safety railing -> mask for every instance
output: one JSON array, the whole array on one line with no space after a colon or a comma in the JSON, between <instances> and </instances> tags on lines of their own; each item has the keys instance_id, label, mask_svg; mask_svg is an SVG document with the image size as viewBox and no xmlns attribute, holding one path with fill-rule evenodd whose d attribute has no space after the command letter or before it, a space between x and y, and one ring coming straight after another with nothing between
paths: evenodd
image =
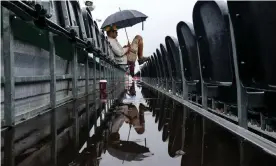
<instances>
[{"instance_id":1,"label":"safety railing","mask_svg":"<svg viewBox=\"0 0 276 166\"><path fill-rule=\"evenodd\" d=\"M258 146L276 156L276 115L274 109L275 105L272 101L276 100L276 91L275 87L276 79L275 57L276 49L274 45L276 38L276 34L274 30L276 27L275 3L269 2L259 2L251 1L241 3L231 1L227 2L221 1L198 1L195 5L193 11L193 24L185 22L179 22L176 28L177 38L169 36L165 37L165 44L161 44L160 46L141 70L142 79L145 85L150 87L164 94L185 105L185 109L191 109Z\"/></svg>"},{"instance_id":2,"label":"safety railing","mask_svg":"<svg viewBox=\"0 0 276 166\"><path fill-rule=\"evenodd\" d=\"M26 150L42 141L47 137L51 136L51 157L53 165L57 165L57 153L63 148L64 144L58 144L60 140L67 132L71 133L71 138L74 142L75 148L78 149L80 145L79 138L80 130L83 126L90 127L97 124L90 124L91 118L97 117L97 110L102 108L104 103L105 109L109 109L114 102L121 95L124 90L125 74L125 69L116 64L109 44L103 33L99 29L92 17L92 13L87 8L81 9L78 1L67 1L47 1L43 2L37 1L5 1L1 2L1 18L2 24L1 35L2 47L1 60L2 58L1 79L1 122L2 126L1 131L4 143L2 146L3 151L2 160L5 165L15 165L16 158L26 151ZM108 97L105 101L105 103L101 102L101 97L99 87L99 81L103 79L107 81L107 85L106 92ZM31 159L22 161L22 162L28 165Z\"/></svg>"}]
</instances>

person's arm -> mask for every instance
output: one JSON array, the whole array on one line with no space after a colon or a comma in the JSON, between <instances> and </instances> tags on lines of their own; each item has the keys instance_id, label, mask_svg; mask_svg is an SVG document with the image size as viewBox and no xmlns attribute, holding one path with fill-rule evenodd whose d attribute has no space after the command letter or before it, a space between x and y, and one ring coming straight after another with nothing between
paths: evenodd
<instances>
[{"instance_id":1,"label":"person's arm","mask_svg":"<svg viewBox=\"0 0 276 166\"><path fill-rule=\"evenodd\" d=\"M128 52L129 48L128 47L124 48L119 45L119 43L117 43L114 39L111 43L110 41L110 44L114 53L118 56L123 56Z\"/></svg>"}]
</instances>

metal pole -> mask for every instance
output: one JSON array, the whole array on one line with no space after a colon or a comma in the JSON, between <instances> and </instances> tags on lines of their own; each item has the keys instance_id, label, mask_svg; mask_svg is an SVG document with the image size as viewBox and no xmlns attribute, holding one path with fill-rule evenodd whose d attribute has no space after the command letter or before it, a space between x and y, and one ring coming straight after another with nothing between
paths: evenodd
<instances>
[{"instance_id":1,"label":"metal pole","mask_svg":"<svg viewBox=\"0 0 276 166\"><path fill-rule=\"evenodd\" d=\"M2 53L4 61L4 75L5 79L4 98L4 114L5 122L6 126L10 126L10 127L14 126L15 121L14 102L14 93L15 95L14 88L15 88L14 81L14 59L13 44L14 46L13 39L14 41L10 23L11 19L10 17L10 13L7 9L3 8L2 8L4 16L3 17L4 21L6 22L3 26L3 44Z\"/></svg>"},{"instance_id":2,"label":"metal pole","mask_svg":"<svg viewBox=\"0 0 276 166\"><path fill-rule=\"evenodd\" d=\"M107 92L111 92L110 91L113 86L112 73L113 75L112 70L112 65L109 65L109 83L110 81L109 86L109 91Z\"/></svg>"},{"instance_id":3,"label":"metal pole","mask_svg":"<svg viewBox=\"0 0 276 166\"><path fill-rule=\"evenodd\" d=\"M52 140L51 147L51 160L52 164L56 166L57 164L57 133L56 114L56 73L56 66L55 47L53 37L53 35L50 31L49 34L49 42L50 50L49 48L50 56L49 66L50 68L50 79L51 77L50 84L50 98L51 116L51 136Z\"/></svg>"},{"instance_id":4,"label":"metal pole","mask_svg":"<svg viewBox=\"0 0 276 166\"><path fill-rule=\"evenodd\" d=\"M239 143L239 151L240 155L239 153L240 159L240 166L247 166L248 164L246 162L246 149L245 151L246 147L245 148L246 144L246 141L242 138L240 138Z\"/></svg>"},{"instance_id":5,"label":"metal pole","mask_svg":"<svg viewBox=\"0 0 276 166\"><path fill-rule=\"evenodd\" d=\"M109 78L108 87L107 85L108 89L107 87L108 98L110 98L110 94L109 91L110 93L110 88L112 85L112 81L111 76L112 78L111 73L111 66L109 63L108 68L108 80ZM110 103L108 101L108 107L110 107Z\"/></svg>"},{"instance_id":6,"label":"metal pole","mask_svg":"<svg viewBox=\"0 0 276 166\"><path fill-rule=\"evenodd\" d=\"M206 141L205 143L206 129L206 119L204 118L202 118L202 128L203 126L202 131L202 138L201 153L201 165L204 165L205 157L204 159L205 145Z\"/></svg>"},{"instance_id":7,"label":"metal pole","mask_svg":"<svg viewBox=\"0 0 276 166\"><path fill-rule=\"evenodd\" d=\"M189 90L187 86L185 77L184 72L184 65L182 59L182 53L179 49L180 65L181 69L179 70L181 70L182 84L182 97L184 100L188 100L188 90ZM183 114L182 131L182 143L181 150L185 151L184 150L184 145L186 133L186 122L188 110L189 109L185 106L183 106Z\"/></svg>"},{"instance_id":8,"label":"metal pole","mask_svg":"<svg viewBox=\"0 0 276 166\"><path fill-rule=\"evenodd\" d=\"M78 149L79 145L79 135L78 112L77 105L78 93L77 84L78 80L77 71L77 49L73 43L72 47L73 57L72 70L73 76L72 83L73 101L73 109L74 127L74 134L75 148Z\"/></svg>"},{"instance_id":9,"label":"metal pole","mask_svg":"<svg viewBox=\"0 0 276 166\"><path fill-rule=\"evenodd\" d=\"M172 94L174 94L175 96L176 92L176 80L175 82L174 78L171 79L172 83Z\"/></svg>"},{"instance_id":10,"label":"metal pole","mask_svg":"<svg viewBox=\"0 0 276 166\"><path fill-rule=\"evenodd\" d=\"M207 85L204 84L204 82L202 74L203 72L201 67L199 67L201 80L201 84L202 98L202 108L206 110L206 111L208 110L207 95L208 92ZM206 119L204 118L202 118L202 138L201 155L201 165L205 164L204 163L204 155L205 143L206 127ZM200 53L198 44L197 46L197 50L198 54ZM201 64L201 61L199 56L198 62L199 60L199 64Z\"/></svg>"},{"instance_id":11,"label":"metal pole","mask_svg":"<svg viewBox=\"0 0 276 166\"><path fill-rule=\"evenodd\" d=\"M110 83L109 80L109 64L107 64L106 67L106 75L107 85L107 89L108 91L108 87Z\"/></svg>"},{"instance_id":12,"label":"metal pole","mask_svg":"<svg viewBox=\"0 0 276 166\"><path fill-rule=\"evenodd\" d=\"M103 79L107 80L106 79L106 63L104 63L103 66Z\"/></svg>"},{"instance_id":13,"label":"metal pole","mask_svg":"<svg viewBox=\"0 0 276 166\"><path fill-rule=\"evenodd\" d=\"M10 12L6 8L2 8L3 20L6 23L2 25L3 31L3 44L2 53L4 61L4 75L5 79L4 92L4 115L5 125L9 127L11 127L10 128L5 135L4 142L4 165L14 166L14 136L15 114L15 106L14 101L15 95L14 74L14 59L13 44L14 46L13 39L13 34L11 28L11 23ZM16 17L15 15L14 18Z\"/></svg>"},{"instance_id":14,"label":"metal pole","mask_svg":"<svg viewBox=\"0 0 276 166\"><path fill-rule=\"evenodd\" d=\"M113 71L112 69L113 73L113 86L111 99L113 99L115 94L114 95L115 92L117 83L115 77L115 68L113 65L112 67Z\"/></svg>"},{"instance_id":15,"label":"metal pole","mask_svg":"<svg viewBox=\"0 0 276 166\"><path fill-rule=\"evenodd\" d=\"M102 69L101 63L101 59L99 57L99 80L101 80L102 76L102 70L101 67Z\"/></svg>"},{"instance_id":16,"label":"metal pole","mask_svg":"<svg viewBox=\"0 0 276 166\"><path fill-rule=\"evenodd\" d=\"M111 99L111 93L110 92L113 86L112 74L114 73L112 73L113 69L112 67L114 66L110 65L109 66L109 75L110 73L109 79L109 83L110 81L108 89L108 94L107 94L109 99L110 97ZM110 107L110 102L108 104Z\"/></svg>"},{"instance_id":17,"label":"metal pole","mask_svg":"<svg viewBox=\"0 0 276 166\"><path fill-rule=\"evenodd\" d=\"M102 77L102 71L101 67L102 69L101 60L99 57L99 73L98 71L99 77L99 83ZM100 116L100 120L102 123L102 103L100 98L99 102Z\"/></svg>"},{"instance_id":18,"label":"metal pole","mask_svg":"<svg viewBox=\"0 0 276 166\"><path fill-rule=\"evenodd\" d=\"M114 98L113 97L113 91L115 86L114 77L114 66L111 65L110 67L111 69L111 82L109 91L109 95L108 93L110 99ZM109 106L111 106L111 104L109 101Z\"/></svg>"},{"instance_id":19,"label":"metal pole","mask_svg":"<svg viewBox=\"0 0 276 166\"><path fill-rule=\"evenodd\" d=\"M108 69L107 71L108 67L108 65L106 62L104 65L104 70L103 75L104 73L103 77L107 82L107 86L106 84L107 87L106 88L108 89L108 83L109 85L108 76ZM107 111L109 109L108 100L107 101L106 105ZM108 96L107 97L108 99Z\"/></svg>"},{"instance_id":20,"label":"metal pole","mask_svg":"<svg viewBox=\"0 0 276 166\"><path fill-rule=\"evenodd\" d=\"M233 57L235 74L237 90L237 96L238 114L238 121L240 126L246 129L248 128L248 118L247 111L248 102L245 88L242 86L239 74L239 70L238 63L236 47L235 38L234 32L232 24L231 19L229 19L230 23L230 32L232 40L231 41L233 53Z\"/></svg>"},{"instance_id":21,"label":"metal pole","mask_svg":"<svg viewBox=\"0 0 276 166\"><path fill-rule=\"evenodd\" d=\"M97 56L93 55L94 64L93 68L94 66L94 76L93 74L94 78L94 85L93 83L94 88L92 89L94 89L93 94L94 92L94 111L93 116L97 117L97 91L96 82L97 76L96 67L97 63L96 61L96 57ZM96 123L96 118L92 120L94 120L94 129L96 133L97 121Z\"/></svg>"},{"instance_id":22,"label":"metal pole","mask_svg":"<svg viewBox=\"0 0 276 166\"><path fill-rule=\"evenodd\" d=\"M169 82L167 77L166 80L166 91L169 92Z\"/></svg>"},{"instance_id":23,"label":"metal pole","mask_svg":"<svg viewBox=\"0 0 276 166\"><path fill-rule=\"evenodd\" d=\"M87 125L88 131L90 127L90 117L89 108L90 110L89 105L89 69L88 54L86 58L85 69L85 85L86 101L86 111Z\"/></svg>"}]
</instances>

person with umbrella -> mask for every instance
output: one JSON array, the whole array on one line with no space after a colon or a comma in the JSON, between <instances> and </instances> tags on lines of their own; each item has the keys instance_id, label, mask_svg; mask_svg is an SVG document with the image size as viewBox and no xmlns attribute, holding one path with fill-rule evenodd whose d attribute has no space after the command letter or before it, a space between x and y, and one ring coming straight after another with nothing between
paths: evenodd
<instances>
[{"instance_id":1,"label":"person with umbrella","mask_svg":"<svg viewBox=\"0 0 276 166\"><path fill-rule=\"evenodd\" d=\"M117 38L118 34L117 30L116 25L112 25L114 26L109 26L105 29L107 33L109 44L110 42L111 48L112 50L115 55L116 61L117 59L119 63L124 64L126 61L130 68L130 74L133 78L134 74L135 62L138 55L138 63L141 64L145 62L148 58L145 58L143 55L143 39L140 35L136 35L131 44L129 43L123 47L121 45L118 41Z\"/></svg>"},{"instance_id":2,"label":"person with umbrella","mask_svg":"<svg viewBox=\"0 0 276 166\"><path fill-rule=\"evenodd\" d=\"M128 64L130 68L130 73L133 78L134 74L135 62L138 56L138 61L139 65L143 63L149 59L145 57L143 55L143 38L139 35L136 36L130 44L126 29L125 30L128 42L128 44L123 47L122 46L118 41L117 38L118 34L117 30L121 28L124 28L132 26L147 19L147 16L142 13L135 10L124 10L115 13L107 17L103 24L101 28L105 30L107 34L108 38L108 40L115 55L115 58L119 64Z\"/></svg>"}]
</instances>

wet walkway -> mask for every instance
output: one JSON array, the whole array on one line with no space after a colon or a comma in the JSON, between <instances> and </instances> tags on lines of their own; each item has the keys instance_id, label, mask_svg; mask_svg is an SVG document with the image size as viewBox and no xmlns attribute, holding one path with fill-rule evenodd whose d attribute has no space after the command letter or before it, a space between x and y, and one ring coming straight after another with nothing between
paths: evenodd
<instances>
[{"instance_id":1,"label":"wet walkway","mask_svg":"<svg viewBox=\"0 0 276 166\"><path fill-rule=\"evenodd\" d=\"M121 104L117 106L112 110L101 115L97 123L99 127L90 129L90 135L80 150L78 154L67 156L67 160L60 165L81 166L99 165L102 166L119 165L136 166L140 165L149 166L155 165L164 166L198 166L202 165L215 166L244 166L275 165L276 161L274 157L229 132L210 121L191 111L183 111L183 106L167 97L157 93L138 84L131 84L129 90Z\"/></svg>"}]
</instances>

